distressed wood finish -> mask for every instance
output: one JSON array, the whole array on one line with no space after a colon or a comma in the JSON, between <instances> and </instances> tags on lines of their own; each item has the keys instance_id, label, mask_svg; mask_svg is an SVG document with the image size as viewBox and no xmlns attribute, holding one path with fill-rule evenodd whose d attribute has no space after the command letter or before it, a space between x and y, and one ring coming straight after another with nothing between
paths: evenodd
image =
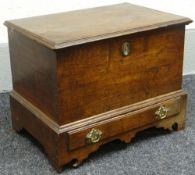
<instances>
[{"instance_id":1,"label":"distressed wood finish","mask_svg":"<svg viewBox=\"0 0 195 175\"><path fill-rule=\"evenodd\" d=\"M38 17L8 21L4 22L8 27L10 55L13 81L13 90L10 94L10 102L12 114L12 127L17 131L24 129L40 142L53 166L59 171L69 162L74 161L73 166L78 166L90 153L95 151L103 144L118 139L127 143L140 131L152 127L174 130L184 129L186 108L186 93L181 89L185 27L191 20L187 18L125 3L118 5ZM95 143L89 142L86 137L92 129L98 129L102 135ZM128 42L131 52L126 56L122 55L122 46L124 42ZM167 110L163 118L157 118L157 110L162 106Z\"/></svg>"}]
</instances>

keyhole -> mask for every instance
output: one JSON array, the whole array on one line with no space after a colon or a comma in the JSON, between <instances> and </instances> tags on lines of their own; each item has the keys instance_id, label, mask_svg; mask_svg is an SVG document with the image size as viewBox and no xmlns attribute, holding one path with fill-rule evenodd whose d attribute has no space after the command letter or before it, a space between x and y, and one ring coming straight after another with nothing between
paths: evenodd
<instances>
[{"instance_id":1,"label":"keyhole","mask_svg":"<svg viewBox=\"0 0 195 175\"><path fill-rule=\"evenodd\" d=\"M130 47L128 42L124 42L122 46L122 55L124 56L128 56L130 51Z\"/></svg>"}]
</instances>

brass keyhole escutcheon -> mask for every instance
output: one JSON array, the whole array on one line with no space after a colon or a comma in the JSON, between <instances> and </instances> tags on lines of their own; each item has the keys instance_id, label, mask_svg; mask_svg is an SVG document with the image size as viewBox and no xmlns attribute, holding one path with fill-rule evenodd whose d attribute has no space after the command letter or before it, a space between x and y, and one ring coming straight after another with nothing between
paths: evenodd
<instances>
[{"instance_id":1,"label":"brass keyhole escutcheon","mask_svg":"<svg viewBox=\"0 0 195 175\"><path fill-rule=\"evenodd\" d=\"M130 52L130 46L128 42L124 42L122 45L122 55L124 56L128 56Z\"/></svg>"},{"instance_id":2,"label":"brass keyhole escutcheon","mask_svg":"<svg viewBox=\"0 0 195 175\"><path fill-rule=\"evenodd\" d=\"M102 131L98 129L93 128L86 136L87 141L91 143L96 143L100 141L98 140L100 140L102 135Z\"/></svg>"},{"instance_id":3,"label":"brass keyhole escutcheon","mask_svg":"<svg viewBox=\"0 0 195 175\"><path fill-rule=\"evenodd\" d=\"M159 108L155 113L157 119L163 119L167 117L168 110L169 109L163 106L160 106Z\"/></svg>"}]
</instances>

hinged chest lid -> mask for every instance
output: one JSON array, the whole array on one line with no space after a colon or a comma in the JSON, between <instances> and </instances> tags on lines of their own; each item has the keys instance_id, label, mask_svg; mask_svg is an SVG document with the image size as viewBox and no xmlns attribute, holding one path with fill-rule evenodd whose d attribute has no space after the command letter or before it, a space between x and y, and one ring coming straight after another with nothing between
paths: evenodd
<instances>
[{"instance_id":1,"label":"hinged chest lid","mask_svg":"<svg viewBox=\"0 0 195 175\"><path fill-rule=\"evenodd\" d=\"M162 12L155 10L139 6L134 5L127 3L115 5L74 11L48 15L21 19L15 20L6 21L5 25L12 29L16 30L30 38L35 40L40 43L52 49L58 49L79 44L100 40L108 38L150 30L158 28L170 26L170 25L185 24L192 22L189 18L184 17Z\"/></svg>"}]
</instances>

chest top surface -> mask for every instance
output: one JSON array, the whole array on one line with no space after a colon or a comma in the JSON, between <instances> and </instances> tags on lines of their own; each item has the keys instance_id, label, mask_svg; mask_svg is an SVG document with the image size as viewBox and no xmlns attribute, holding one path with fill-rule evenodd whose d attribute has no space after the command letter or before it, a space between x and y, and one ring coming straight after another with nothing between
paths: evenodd
<instances>
[{"instance_id":1,"label":"chest top surface","mask_svg":"<svg viewBox=\"0 0 195 175\"><path fill-rule=\"evenodd\" d=\"M26 18L14 20L6 21L5 25L12 29L13 29L42 44L52 49L58 49L70 46L99 40L109 38L115 37L123 35L135 33L178 24L187 24L192 21L188 18L151 9L140 6L133 5L128 3L124 3L122 4L114 5L94 8L61 13L42 16Z\"/></svg>"}]
</instances>

